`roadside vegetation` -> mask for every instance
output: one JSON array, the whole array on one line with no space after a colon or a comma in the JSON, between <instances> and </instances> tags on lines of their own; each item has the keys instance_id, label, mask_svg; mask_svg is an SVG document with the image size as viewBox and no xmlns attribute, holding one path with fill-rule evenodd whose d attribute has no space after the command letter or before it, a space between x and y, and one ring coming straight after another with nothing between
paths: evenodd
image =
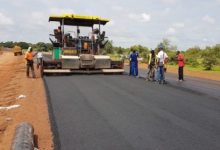
<instances>
[{"instance_id":1,"label":"roadside vegetation","mask_svg":"<svg viewBox=\"0 0 220 150\"><path fill-rule=\"evenodd\" d=\"M186 50L179 50L183 52L185 56L185 58L186 68L192 71L199 71L204 70L209 71L220 72L220 44L216 44L215 46L208 46L204 48L197 47L193 47ZM143 63L147 63L147 56L150 52L150 50L152 50L147 47L140 45L134 45L128 48L119 47L114 45L112 41L109 41L106 45L104 49L102 49L102 54L110 55L113 59L123 59L128 60L129 53L133 50L133 49L138 51ZM26 49L30 46L31 46L37 51L42 50L40 51L45 51L47 52L52 50L52 44L48 43L39 42L35 44L23 42L15 42L9 41L7 42L0 42L0 47L11 48L12 48L16 45L21 47L22 49ZM169 57L169 65L175 67L177 64L175 57L176 57L177 46L173 45L171 45L170 41L166 39L165 39L161 42L160 42L155 50L157 51L158 47L162 45L163 45L164 48Z\"/></svg>"},{"instance_id":2,"label":"roadside vegetation","mask_svg":"<svg viewBox=\"0 0 220 150\"><path fill-rule=\"evenodd\" d=\"M29 46L33 47L36 51L41 51L39 50L47 52L52 50L53 46L52 48L52 44L49 43L39 42L35 44L24 42L18 42L8 41L6 42L0 42L0 47L9 48L13 48L15 46L19 46L23 49L28 49Z\"/></svg>"},{"instance_id":3,"label":"roadside vegetation","mask_svg":"<svg viewBox=\"0 0 220 150\"><path fill-rule=\"evenodd\" d=\"M197 47L193 47L186 50L179 50L185 55L185 59L186 67L188 70L195 71L199 71L203 70L213 72L220 72L220 44L216 44L215 46L208 46L204 48ZM104 54L108 54L116 58L128 58L129 54L133 49L138 51L141 58L142 57L143 58L142 62L145 63L147 62L147 56L150 52L150 48L139 45L135 45L128 48L117 47L113 46L113 42L112 41L108 43L103 51ZM159 46L163 45L164 48L169 57L169 65L175 67L177 64L176 60L176 56L177 46L173 45L171 45L169 40L165 39L160 43L159 43L156 49L154 50L157 52Z\"/></svg>"}]
</instances>

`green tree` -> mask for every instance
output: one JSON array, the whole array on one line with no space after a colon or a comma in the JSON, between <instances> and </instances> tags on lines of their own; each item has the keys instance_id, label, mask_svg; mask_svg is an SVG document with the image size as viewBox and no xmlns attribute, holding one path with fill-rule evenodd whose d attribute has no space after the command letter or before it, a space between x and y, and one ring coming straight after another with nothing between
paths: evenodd
<instances>
[{"instance_id":1,"label":"green tree","mask_svg":"<svg viewBox=\"0 0 220 150\"><path fill-rule=\"evenodd\" d=\"M5 42L3 46L9 48L13 48L15 46L13 42L11 41L7 41L9 42Z\"/></svg>"},{"instance_id":2,"label":"green tree","mask_svg":"<svg viewBox=\"0 0 220 150\"><path fill-rule=\"evenodd\" d=\"M147 54L149 53L149 49L148 48L141 45L135 45L130 47L130 51L135 50L138 52L139 52L139 56L143 58L147 58Z\"/></svg>"},{"instance_id":3,"label":"green tree","mask_svg":"<svg viewBox=\"0 0 220 150\"><path fill-rule=\"evenodd\" d=\"M193 67L198 67L199 65L199 64L198 60L202 58L202 49L201 51L200 47L194 47L187 49L185 53L185 60L186 64L188 64L192 66Z\"/></svg>"},{"instance_id":4,"label":"green tree","mask_svg":"<svg viewBox=\"0 0 220 150\"><path fill-rule=\"evenodd\" d=\"M217 61L216 64L219 65L220 65L220 44L218 44L213 47L213 52L216 57Z\"/></svg>"},{"instance_id":5,"label":"green tree","mask_svg":"<svg viewBox=\"0 0 220 150\"><path fill-rule=\"evenodd\" d=\"M169 39L163 38L165 39L161 40L163 41L158 44L156 49L157 49L162 46L163 47L165 52L172 51L177 51L177 46L175 45L171 45L171 43Z\"/></svg>"},{"instance_id":6,"label":"green tree","mask_svg":"<svg viewBox=\"0 0 220 150\"><path fill-rule=\"evenodd\" d=\"M53 47L54 46L50 43L46 43L47 50L45 51L52 51Z\"/></svg>"},{"instance_id":7,"label":"green tree","mask_svg":"<svg viewBox=\"0 0 220 150\"><path fill-rule=\"evenodd\" d=\"M112 54L113 52L113 43L114 42L110 41L105 45L104 49L102 49L102 53L105 54Z\"/></svg>"},{"instance_id":8,"label":"green tree","mask_svg":"<svg viewBox=\"0 0 220 150\"><path fill-rule=\"evenodd\" d=\"M203 56L202 66L203 66L205 70L212 70L213 66L217 63L217 59L215 55L209 50L207 49L203 51L203 53L202 58Z\"/></svg>"},{"instance_id":9,"label":"green tree","mask_svg":"<svg viewBox=\"0 0 220 150\"><path fill-rule=\"evenodd\" d=\"M123 54L124 50L122 47L115 47L114 49L114 53L115 52L118 54Z\"/></svg>"},{"instance_id":10,"label":"green tree","mask_svg":"<svg viewBox=\"0 0 220 150\"><path fill-rule=\"evenodd\" d=\"M187 57L192 57L197 56L195 57L200 57L201 55L202 49L201 51L200 47L195 47L187 49L185 55L189 56Z\"/></svg>"},{"instance_id":11,"label":"green tree","mask_svg":"<svg viewBox=\"0 0 220 150\"><path fill-rule=\"evenodd\" d=\"M199 65L199 63L196 58L190 57L185 57L185 60L186 64L187 64L193 67L198 67Z\"/></svg>"},{"instance_id":12,"label":"green tree","mask_svg":"<svg viewBox=\"0 0 220 150\"><path fill-rule=\"evenodd\" d=\"M43 42L39 42L34 45L32 46L38 51L47 51L47 45Z\"/></svg>"},{"instance_id":13,"label":"green tree","mask_svg":"<svg viewBox=\"0 0 220 150\"><path fill-rule=\"evenodd\" d=\"M129 51L127 51L128 53L127 54L128 56L130 52L134 50L135 50L139 53L139 57L143 58L143 62L146 62L147 61L147 57L149 53L149 49L148 48L141 45L134 45L129 48Z\"/></svg>"},{"instance_id":14,"label":"green tree","mask_svg":"<svg viewBox=\"0 0 220 150\"><path fill-rule=\"evenodd\" d=\"M28 49L29 45L28 43L24 42L19 42L17 43L16 44L16 45L21 47L23 49Z\"/></svg>"}]
</instances>

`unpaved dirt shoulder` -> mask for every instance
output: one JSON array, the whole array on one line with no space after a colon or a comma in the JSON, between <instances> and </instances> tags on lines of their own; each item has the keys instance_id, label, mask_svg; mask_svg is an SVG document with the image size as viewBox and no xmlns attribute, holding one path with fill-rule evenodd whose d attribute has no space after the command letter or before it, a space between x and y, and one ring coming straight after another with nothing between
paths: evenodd
<instances>
[{"instance_id":1,"label":"unpaved dirt shoulder","mask_svg":"<svg viewBox=\"0 0 220 150\"><path fill-rule=\"evenodd\" d=\"M3 55L0 55L0 107L5 107L15 105L19 105L20 107L8 110L0 110L0 150L6 150L10 149L11 144L13 137L16 125L22 122L26 121L31 123L34 127L34 132L38 141L38 145L39 149L44 150L49 150L53 149L52 137L52 133L50 127L50 123L48 113L46 95L44 87L43 80L39 78L39 74L37 70L34 71L37 72L37 78L35 79L30 78L26 78L25 71L25 62L23 56L16 56L18 57L13 56L13 53L8 52L4 52ZM19 95L24 95L25 98L16 99Z\"/></svg>"}]
</instances>

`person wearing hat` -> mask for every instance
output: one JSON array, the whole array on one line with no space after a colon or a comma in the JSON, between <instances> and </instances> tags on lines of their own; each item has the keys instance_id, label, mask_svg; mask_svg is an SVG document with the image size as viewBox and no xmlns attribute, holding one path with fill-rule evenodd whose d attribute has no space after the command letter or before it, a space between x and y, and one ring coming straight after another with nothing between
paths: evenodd
<instances>
[{"instance_id":1,"label":"person wearing hat","mask_svg":"<svg viewBox=\"0 0 220 150\"><path fill-rule=\"evenodd\" d=\"M35 54L33 54L32 50L33 52L32 47L29 47L27 52L25 54L25 58L27 62L26 65L27 66L26 71L26 76L29 77L29 69L31 69L33 79L34 78L36 77L35 74L34 69L34 65L33 56L34 58Z\"/></svg>"},{"instance_id":2,"label":"person wearing hat","mask_svg":"<svg viewBox=\"0 0 220 150\"><path fill-rule=\"evenodd\" d=\"M168 58L168 55L162 50L164 50L162 46L159 47L159 52L157 56L158 60L158 64L159 74L159 83L165 84L164 68L164 66L167 62Z\"/></svg>"}]
</instances>

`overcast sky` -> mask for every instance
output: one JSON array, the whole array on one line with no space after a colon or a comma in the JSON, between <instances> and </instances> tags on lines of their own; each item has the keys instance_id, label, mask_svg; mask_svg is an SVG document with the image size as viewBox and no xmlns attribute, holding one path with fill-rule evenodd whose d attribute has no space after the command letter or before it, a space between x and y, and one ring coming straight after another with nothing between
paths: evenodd
<instances>
[{"instance_id":1,"label":"overcast sky","mask_svg":"<svg viewBox=\"0 0 220 150\"><path fill-rule=\"evenodd\" d=\"M220 43L220 0L92 0L13 0L0 0L0 41L23 41L35 43L40 41L49 42L49 35L57 24L49 23L48 20L49 15L53 14L72 13L87 15L95 15L112 20L103 29L116 46L128 47L132 45L139 44L146 46L153 49L163 38L169 39L173 45L177 45L179 50L184 50L189 47L198 46L212 45Z\"/></svg>"}]
</instances>

